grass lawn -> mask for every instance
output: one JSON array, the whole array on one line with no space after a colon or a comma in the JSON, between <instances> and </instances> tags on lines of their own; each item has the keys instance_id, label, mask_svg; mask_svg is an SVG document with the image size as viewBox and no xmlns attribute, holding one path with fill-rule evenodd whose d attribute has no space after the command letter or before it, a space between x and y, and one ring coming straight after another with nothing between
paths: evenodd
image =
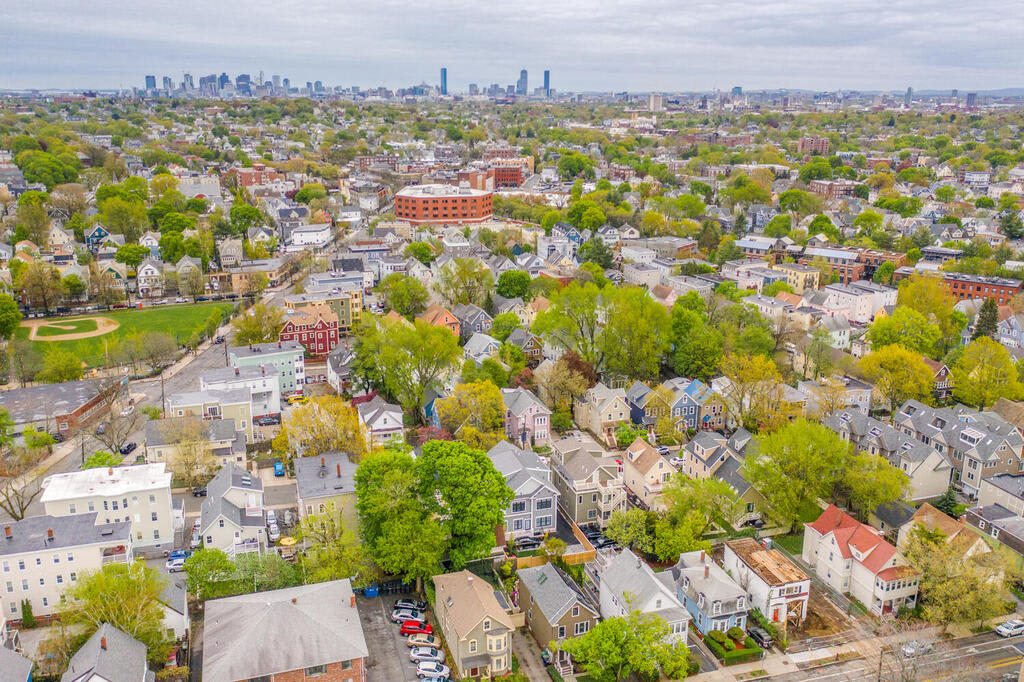
<instances>
[{"instance_id":1,"label":"grass lawn","mask_svg":"<svg viewBox=\"0 0 1024 682\"><path fill-rule=\"evenodd\" d=\"M798 556L802 553L803 535L790 535L774 536L772 539L775 544L779 545L791 554Z\"/></svg>"},{"instance_id":2,"label":"grass lawn","mask_svg":"<svg viewBox=\"0 0 1024 682\"><path fill-rule=\"evenodd\" d=\"M106 334L84 339L65 341L52 341L34 340L33 345L42 355L57 349L72 352L90 367L105 365L106 351L113 350L118 341L135 333L158 331L170 334L182 344L194 333L202 330L211 312L219 308L226 315L234 308L232 303L202 303L190 305L179 305L138 309L127 309L108 311L97 311L94 316L106 317L118 323L119 327ZM77 318L56 318L49 321L53 324L66 325L92 324L91 328L80 328L77 333L96 329L95 320L86 319L91 315ZM27 339L30 331L27 327L18 327L14 338ZM49 335L56 336L63 331L54 328ZM69 330L62 333L73 333Z\"/></svg>"},{"instance_id":3,"label":"grass lawn","mask_svg":"<svg viewBox=\"0 0 1024 682\"><path fill-rule=\"evenodd\" d=\"M48 337L54 337L68 334L83 333L96 331L97 325L95 319L85 318L78 319L55 321L52 325L40 326L37 331L37 336Z\"/></svg>"}]
</instances>

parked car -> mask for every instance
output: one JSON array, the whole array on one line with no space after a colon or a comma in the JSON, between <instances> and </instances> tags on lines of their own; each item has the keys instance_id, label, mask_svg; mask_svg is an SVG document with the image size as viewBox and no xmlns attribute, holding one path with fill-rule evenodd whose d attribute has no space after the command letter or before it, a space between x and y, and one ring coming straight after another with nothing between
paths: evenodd
<instances>
[{"instance_id":1,"label":"parked car","mask_svg":"<svg viewBox=\"0 0 1024 682\"><path fill-rule=\"evenodd\" d=\"M657 448L657 452L661 455L665 455L669 454L670 450L667 446L658 446Z\"/></svg>"},{"instance_id":2,"label":"parked car","mask_svg":"<svg viewBox=\"0 0 1024 682\"><path fill-rule=\"evenodd\" d=\"M226 339L223 335L218 335L220 336L215 337L214 342L216 344L222 344L224 343Z\"/></svg>"},{"instance_id":3,"label":"parked car","mask_svg":"<svg viewBox=\"0 0 1024 682\"><path fill-rule=\"evenodd\" d=\"M190 549L198 549L202 543L201 536L198 530L192 532L190 543Z\"/></svg>"},{"instance_id":4,"label":"parked car","mask_svg":"<svg viewBox=\"0 0 1024 682\"><path fill-rule=\"evenodd\" d=\"M770 649L774 643L772 637L765 629L758 627L751 627L748 631L748 633L755 642L764 649Z\"/></svg>"},{"instance_id":5,"label":"parked car","mask_svg":"<svg viewBox=\"0 0 1024 682\"><path fill-rule=\"evenodd\" d=\"M271 542L275 542L280 540L281 536L280 529L276 523L273 523L268 526L268 537Z\"/></svg>"},{"instance_id":6,"label":"parked car","mask_svg":"<svg viewBox=\"0 0 1024 682\"><path fill-rule=\"evenodd\" d=\"M280 417L267 416L263 416L256 419L255 424L259 426L270 426L280 424Z\"/></svg>"},{"instance_id":7,"label":"parked car","mask_svg":"<svg viewBox=\"0 0 1024 682\"><path fill-rule=\"evenodd\" d=\"M272 509L268 509L266 512L266 525L277 525L277 520L276 511Z\"/></svg>"},{"instance_id":8,"label":"parked car","mask_svg":"<svg viewBox=\"0 0 1024 682\"><path fill-rule=\"evenodd\" d=\"M754 518L756 519L750 519L743 523L743 526L748 527L752 527L760 529L765 525L763 520Z\"/></svg>"},{"instance_id":9,"label":"parked car","mask_svg":"<svg viewBox=\"0 0 1024 682\"><path fill-rule=\"evenodd\" d=\"M415 647L410 650L409 655L410 660L415 662L426 661L431 661L444 662L445 656L443 651L434 647Z\"/></svg>"},{"instance_id":10,"label":"parked car","mask_svg":"<svg viewBox=\"0 0 1024 682\"><path fill-rule=\"evenodd\" d=\"M443 677L439 676L437 677L426 677L421 679L421 682L451 682L450 677Z\"/></svg>"},{"instance_id":11,"label":"parked car","mask_svg":"<svg viewBox=\"0 0 1024 682\"><path fill-rule=\"evenodd\" d=\"M425 601L412 599L398 599L393 605L393 609L399 609L406 608L421 611L425 611L427 607L427 603Z\"/></svg>"},{"instance_id":12,"label":"parked car","mask_svg":"<svg viewBox=\"0 0 1024 682\"><path fill-rule=\"evenodd\" d=\"M685 458L676 456L678 457L672 457L669 461L672 466L678 467L682 467L685 462Z\"/></svg>"},{"instance_id":13,"label":"parked car","mask_svg":"<svg viewBox=\"0 0 1024 682\"><path fill-rule=\"evenodd\" d=\"M192 528L193 532L198 532L201 528L201 518L198 517L194 520Z\"/></svg>"},{"instance_id":14,"label":"parked car","mask_svg":"<svg viewBox=\"0 0 1024 682\"><path fill-rule=\"evenodd\" d=\"M902 651L903 656L908 658L927 653L931 651L933 647L931 643L927 642L920 642L916 640L912 640L903 644L900 650Z\"/></svg>"},{"instance_id":15,"label":"parked car","mask_svg":"<svg viewBox=\"0 0 1024 682\"><path fill-rule=\"evenodd\" d=\"M207 489L205 485L201 487L192 489L192 495L195 497L203 497L207 496Z\"/></svg>"},{"instance_id":16,"label":"parked car","mask_svg":"<svg viewBox=\"0 0 1024 682\"><path fill-rule=\"evenodd\" d=\"M393 609L391 616L392 623L405 623L411 621L416 621L422 623L426 623L426 618L423 612L413 609Z\"/></svg>"},{"instance_id":17,"label":"parked car","mask_svg":"<svg viewBox=\"0 0 1024 682\"><path fill-rule=\"evenodd\" d=\"M125 417L129 417L135 410L135 406L130 404L129 404L120 411L120 416Z\"/></svg>"},{"instance_id":18,"label":"parked car","mask_svg":"<svg viewBox=\"0 0 1024 682\"><path fill-rule=\"evenodd\" d=\"M179 296L175 298L175 303L186 303L187 299L183 297Z\"/></svg>"},{"instance_id":19,"label":"parked car","mask_svg":"<svg viewBox=\"0 0 1024 682\"><path fill-rule=\"evenodd\" d=\"M180 558L185 559L189 558L193 553L189 550L175 550L170 552L168 556L168 560L176 559Z\"/></svg>"},{"instance_id":20,"label":"parked car","mask_svg":"<svg viewBox=\"0 0 1024 682\"><path fill-rule=\"evenodd\" d=\"M514 540L514 548L519 551L526 551L537 548L541 545L541 541L539 538L531 537L522 537Z\"/></svg>"},{"instance_id":21,"label":"parked car","mask_svg":"<svg viewBox=\"0 0 1024 682\"><path fill-rule=\"evenodd\" d=\"M403 622L399 632L402 636L421 634L432 634L434 628L429 624L424 622L413 620Z\"/></svg>"},{"instance_id":22,"label":"parked car","mask_svg":"<svg viewBox=\"0 0 1024 682\"><path fill-rule=\"evenodd\" d=\"M274 467L274 477L285 477L285 468L283 462L275 462Z\"/></svg>"},{"instance_id":23,"label":"parked car","mask_svg":"<svg viewBox=\"0 0 1024 682\"><path fill-rule=\"evenodd\" d=\"M138 446L137 442L131 441L121 446L119 452L123 455L127 455L134 451Z\"/></svg>"},{"instance_id":24,"label":"parked car","mask_svg":"<svg viewBox=\"0 0 1024 682\"><path fill-rule=\"evenodd\" d=\"M178 558L176 559L169 559L165 564L165 569L170 573L180 572L184 570L185 558Z\"/></svg>"},{"instance_id":25,"label":"parked car","mask_svg":"<svg viewBox=\"0 0 1024 682\"><path fill-rule=\"evenodd\" d=\"M1000 624L995 629L996 633L1003 637L1010 637L1024 634L1024 620L1014 619Z\"/></svg>"},{"instance_id":26,"label":"parked car","mask_svg":"<svg viewBox=\"0 0 1024 682\"><path fill-rule=\"evenodd\" d=\"M417 668L416 673L419 678L435 677L447 677L450 673L450 668L444 664L434 661L424 661L417 664Z\"/></svg>"},{"instance_id":27,"label":"parked car","mask_svg":"<svg viewBox=\"0 0 1024 682\"><path fill-rule=\"evenodd\" d=\"M304 404L310 400L304 396L298 395L294 395L290 397L289 396L288 401L289 405Z\"/></svg>"},{"instance_id":28,"label":"parked car","mask_svg":"<svg viewBox=\"0 0 1024 682\"><path fill-rule=\"evenodd\" d=\"M430 647L436 647L440 645L439 639L429 634L418 634L407 637L407 645L410 647L417 647L421 646Z\"/></svg>"},{"instance_id":29,"label":"parked car","mask_svg":"<svg viewBox=\"0 0 1024 682\"><path fill-rule=\"evenodd\" d=\"M105 421L97 426L96 431L95 429L95 434L99 436L104 435L108 424Z\"/></svg>"}]
</instances>

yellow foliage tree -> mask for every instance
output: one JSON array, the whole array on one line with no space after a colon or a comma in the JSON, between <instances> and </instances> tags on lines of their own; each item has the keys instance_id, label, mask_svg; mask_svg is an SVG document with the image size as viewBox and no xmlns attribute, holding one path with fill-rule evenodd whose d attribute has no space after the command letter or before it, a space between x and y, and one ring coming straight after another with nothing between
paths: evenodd
<instances>
[{"instance_id":1,"label":"yellow foliage tree","mask_svg":"<svg viewBox=\"0 0 1024 682\"><path fill-rule=\"evenodd\" d=\"M324 452L337 451L347 452L352 460L358 462L368 451L365 427L359 422L357 410L343 399L336 396L321 396L295 408L286 416L281 430L272 443L274 451L288 458L317 455Z\"/></svg>"},{"instance_id":2,"label":"yellow foliage tree","mask_svg":"<svg viewBox=\"0 0 1024 682\"><path fill-rule=\"evenodd\" d=\"M484 380L456 385L451 396L438 401L437 409L442 425L457 439L474 448L488 450L503 438L504 413L505 409L500 391L496 385L489 381Z\"/></svg>"}]
</instances>

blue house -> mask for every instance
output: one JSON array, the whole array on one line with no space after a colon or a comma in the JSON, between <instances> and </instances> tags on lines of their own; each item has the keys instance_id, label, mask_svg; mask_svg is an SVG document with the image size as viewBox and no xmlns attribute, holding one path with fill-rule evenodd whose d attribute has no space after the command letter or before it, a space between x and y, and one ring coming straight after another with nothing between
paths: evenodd
<instances>
[{"instance_id":1,"label":"blue house","mask_svg":"<svg viewBox=\"0 0 1024 682\"><path fill-rule=\"evenodd\" d=\"M746 628L748 606L748 597L746 591L736 584L730 576L703 551L693 551L681 555L678 561L670 570L676 589L679 601L683 603L698 630L703 634L713 630L726 631L732 627Z\"/></svg>"},{"instance_id":2,"label":"blue house","mask_svg":"<svg viewBox=\"0 0 1024 682\"><path fill-rule=\"evenodd\" d=\"M89 250L94 252L98 250L100 246L111 234L109 230L104 227L101 223L97 222L92 226L84 231L84 235L85 243Z\"/></svg>"},{"instance_id":3,"label":"blue house","mask_svg":"<svg viewBox=\"0 0 1024 682\"><path fill-rule=\"evenodd\" d=\"M570 224L562 222L558 222L552 227L551 236L556 237L563 237L574 243L577 248L585 241L581 232L575 227Z\"/></svg>"},{"instance_id":4,"label":"blue house","mask_svg":"<svg viewBox=\"0 0 1024 682\"><path fill-rule=\"evenodd\" d=\"M695 430L706 430L721 429L724 411L720 402L715 399L711 388L699 380L676 377L662 384L673 394L673 400L670 406L671 415L676 424ZM630 408L630 418L635 425L652 426L656 421L656 416L664 407L650 404L655 393L653 389L637 381L626 391L626 401Z\"/></svg>"}]
</instances>

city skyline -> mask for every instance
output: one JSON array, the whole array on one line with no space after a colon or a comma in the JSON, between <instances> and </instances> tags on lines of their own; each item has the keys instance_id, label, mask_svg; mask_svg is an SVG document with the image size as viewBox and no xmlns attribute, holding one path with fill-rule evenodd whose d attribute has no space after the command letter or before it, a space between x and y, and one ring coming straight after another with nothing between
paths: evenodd
<instances>
[{"instance_id":1,"label":"city skyline","mask_svg":"<svg viewBox=\"0 0 1024 682\"><path fill-rule=\"evenodd\" d=\"M986 90L1017 86L1024 57L1015 42L1024 31L1024 20L992 0L983 1L969 16L955 16L935 0L904 10L878 0L858 0L838 6L812 6L793 0L769 5L738 3L722 6L699 0L686 5L628 2L611 7L583 8L569 3L557 6L530 0L518 6L481 8L455 1L424 7L385 2L371 4L314 2L302 13L280 12L280 5L256 1L240 13L235 2L144 7L116 1L100 5L73 0L26 5L8 14L7 44L0 54L0 89L110 89L138 87L142 74L170 75L177 83L184 73L291 73L295 84L321 80L324 84L398 87L422 81L436 86L441 65L447 68L449 92L465 92L470 82L514 84L519 70L557 73L557 91L707 91L741 85L746 89L903 90L912 82L915 91L952 89ZM451 15L459 15L458 33L452 33ZM345 26L345 40L337 40L337 26ZM73 50L53 50L55 44L75 45Z\"/></svg>"}]
</instances>

